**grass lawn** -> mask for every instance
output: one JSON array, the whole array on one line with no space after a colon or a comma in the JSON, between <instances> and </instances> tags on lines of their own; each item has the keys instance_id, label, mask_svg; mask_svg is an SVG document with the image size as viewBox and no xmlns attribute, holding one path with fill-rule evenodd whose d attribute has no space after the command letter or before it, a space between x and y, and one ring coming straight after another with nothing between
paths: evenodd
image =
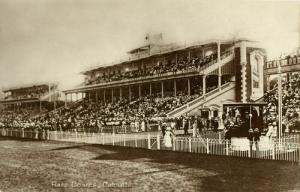
<instances>
[{"instance_id":1,"label":"grass lawn","mask_svg":"<svg viewBox=\"0 0 300 192\"><path fill-rule=\"evenodd\" d=\"M258 191L300 191L300 166L286 162L214 156L166 151L154 151L143 149L136 149L120 147L68 143L48 141L20 140L9 138L0 137L0 192L11 191L13 192L24 191L135 191L139 192L146 191L226 191L230 192L239 191L249 191L253 192Z\"/></svg>"}]
</instances>

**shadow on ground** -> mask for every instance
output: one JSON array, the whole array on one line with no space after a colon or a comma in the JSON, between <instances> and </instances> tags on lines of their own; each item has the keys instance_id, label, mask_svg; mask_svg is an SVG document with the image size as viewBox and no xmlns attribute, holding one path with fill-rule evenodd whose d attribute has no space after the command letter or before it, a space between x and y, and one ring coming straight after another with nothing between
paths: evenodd
<instances>
[{"instance_id":1,"label":"shadow on ground","mask_svg":"<svg viewBox=\"0 0 300 192\"><path fill-rule=\"evenodd\" d=\"M216 173L214 176L210 176L198 178L201 185L201 189L205 191L300 191L300 187L299 183L300 179L300 166L289 162L253 159L245 158L239 158L190 153L167 151L156 151L144 149L136 149L124 147L93 145L76 145L69 147L57 148L52 150L63 150L74 149L85 150L96 153L97 157L92 159L97 161L106 160L129 161L145 161L146 158L148 162L159 164L171 164L178 165L178 169L166 170L159 170L162 171L178 171L181 169L191 168L197 170L205 170ZM98 155L97 149L101 149L101 154ZM193 179L198 176L188 175ZM143 174L150 174L152 172L140 173ZM154 171L153 174L160 171Z\"/></svg>"}]
</instances>

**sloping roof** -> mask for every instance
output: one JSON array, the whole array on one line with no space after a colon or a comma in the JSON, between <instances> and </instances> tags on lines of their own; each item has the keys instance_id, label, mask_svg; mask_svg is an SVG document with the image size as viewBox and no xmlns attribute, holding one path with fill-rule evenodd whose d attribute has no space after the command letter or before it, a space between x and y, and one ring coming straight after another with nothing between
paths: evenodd
<instances>
[{"instance_id":1,"label":"sloping roof","mask_svg":"<svg viewBox=\"0 0 300 192\"><path fill-rule=\"evenodd\" d=\"M151 44L149 44L144 46L142 46L131 50L127 53L133 54L141 51L149 50L151 46Z\"/></svg>"},{"instance_id":2,"label":"sloping roof","mask_svg":"<svg viewBox=\"0 0 300 192\"><path fill-rule=\"evenodd\" d=\"M25 89L35 87L47 86L52 85L57 85L57 83L50 83L44 82L46 83L40 83L34 84L36 83L24 84L19 85L3 88L2 91L5 92L12 91L20 89Z\"/></svg>"},{"instance_id":3,"label":"sloping roof","mask_svg":"<svg viewBox=\"0 0 300 192\"><path fill-rule=\"evenodd\" d=\"M152 47L158 47L158 50L154 52L151 52L145 56L143 56L136 58L129 58L125 60L117 62L113 62L109 64L100 65L92 68L88 70L81 72L81 74L86 74L97 70L102 69L109 67L116 66L127 63L140 60L154 56L156 56L178 51L204 46L207 46L218 42L219 40L222 44L226 44L237 43L242 41L255 42L250 40L244 39L235 39L227 40L211 39L205 41L199 42L195 42L187 44L186 43L182 44L171 43L167 44L157 44L157 46L153 44L149 44L133 49L128 53L133 52L143 49L144 49L148 46Z\"/></svg>"}]
</instances>

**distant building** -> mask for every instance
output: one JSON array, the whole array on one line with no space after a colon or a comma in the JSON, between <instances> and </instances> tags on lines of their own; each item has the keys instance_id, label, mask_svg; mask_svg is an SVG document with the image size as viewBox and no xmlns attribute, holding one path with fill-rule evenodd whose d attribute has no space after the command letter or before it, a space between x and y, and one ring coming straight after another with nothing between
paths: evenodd
<instances>
[{"instance_id":1,"label":"distant building","mask_svg":"<svg viewBox=\"0 0 300 192\"><path fill-rule=\"evenodd\" d=\"M22 86L18 86L6 88L3 89L3 97L0 101L0 103L3 107L4 109L11 110L17 110L24 109L37 110L42 111L42 109L47 108L49 107L49 103L59 100L60 94L58 90L58 85L54 83L47 84L41 83L43 84L35 84Z\"/></svg>"}]
</instances>

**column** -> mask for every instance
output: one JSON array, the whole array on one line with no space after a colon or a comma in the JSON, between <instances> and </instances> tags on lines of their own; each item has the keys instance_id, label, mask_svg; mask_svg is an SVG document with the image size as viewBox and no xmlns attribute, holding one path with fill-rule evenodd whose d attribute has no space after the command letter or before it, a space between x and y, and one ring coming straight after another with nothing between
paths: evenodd
<instances>
[{"instance_id":1,"label":"column","mask_svg":"<svg viewBox=\"0 0 300 192\"><path fill-rule=\"evenodd\" d=\"M220 39L217 43L217 61L219 62L221 59L221 46Z\"/></svg>"},{"instance_id":2,"label":"column","mask_svg":"<svg viewBox=\"0 0 300 192\"><path fill-rule=\"evenodd\" d=\"M244 103L247 101L247 89L246 82L247 84L246 77L246 65L247 61L246 50L246 44L245 42L241 42L240 51L240 57L241 73L241 102Z\"/></svg>"},{"instance_id":3,"label":"column","mask_svg":"<svg viewBox=\"0 0 300 192\"><path fill-rule=\"evenodd\" d=\"M96 102L98 103L98 90L95 91Z\"/></svg>"},{"instance_id":4,"label":"column","mask_svg":"<svg viewBox=\"0 0 300 192\"><path fill-rule=\"evenodd\" d=\"M270 91L270 75L267 75L266 78L267 87L267 91Z\"/></svg>"},{"instance_id":5,"label":"column","mask_svg":"<svg viewBox=\"0 0 300 192\"><path fill-rule=\"evenodd\" d=\"M104 89L103 92L103 97L104 103L106 103L106 99L105 94L106 96L106 89Z\"/></svg>"},{"instance_id":6,"label":"column","mask_svg":"<svg viewBox=\"0 0 300 192\"><path fill-rule=\"evenodd\" d=\"M190 83L190 79L188 77L187 81L188 79L187 83L188 83L187 87L188 85L188 93L189 97L191 94Z\"/></svg>"},{"instance_id":7,"label":"column","mask_svg":"<svg viewBox=\"0 0 300 192\"><path fill-rule=\"evenodd\" d=\"M39 110L41 113L42 109L42 102L40 100L39 104L40 102Z\"/></svg>"},{"instance_id":8,"label":"column","mask_svg":"<svg viewBox=\"0 0 300 192\"><path fill-rule=\"evenodd\" d=\"M188 54L188 62L192 61L191 60L191 54L189 49Z\"/></svg>"},{"instance_id":9,"label":"column","mask_svg":"<svg viewBox=\"0 0 300 192\"><path fill-rule=\"evenodd\" d=\"M114 95L113 88L111 88L111 96L112 94L111 99L112 103L114 101L113 97L114 99Z\"/></svg>"},{"instance_id":10,"label":"column","mask_svg":"<svg viewBox=\"0 0 300 192\"><path fill-rule=\"evenodd\" d=\"M149 87L150 85L149 90L150 97L152 94L152 84L150 82Z\"/></svg>"},{"instance_id":11,"label":"column","mask_svg":"<svg viewBox=\"0 0 300 192\"><path fill-rule=\"evenodd\" d=\"M68 94L66 92L65 97L65 108L67 105L67 96Z\"/></svg>"},{"instance_id":12,"label":"column","mask_svg":"<svg viewBox=\"0 0 300 192\"><path fill-rule=\"evenodd\" d=\"M163 99L164 96L164 85L162 80L161 85L161 95Z\"/></svg>"},{"instance_id":13,"label":"column","mask_svg":"<svg viewBox=\"0 0 300 192\"><path fill-rule=\"evenodd\" d=\"M222 81L221 76L222 78L221 69L221 61L220 63L221 59L221 46L220 39L217 44L217 53L218 69L218 87L220 91L221 89L221 82L222 84L221 79Z\"/></svg>"},{"instance_id":14,"label":"column","mask_svg":"<svg viewBox=\"0 0 300 192\"><path fill-rule=\"evenodd\" d=\"M202 83L203 95L207 94L206 93L206 77L204 74L202 77Z\"/></svg>"},{"instance_id":15,"label":"column","mask_svg":"<svg viewBox=\"0 0 300 192\"><path fill-rule=\"evenodd\" d=\"M72 98L73 92L72 94L71 92L70 97L71 103L73 101Z\"/></svg>"},{"instance_id":16,"label":"column","mask_svg":"<svg viewBox=\"0 0 300 192\"><path fill-rule=\"evenodd\" d=\"M130 86L128 87L129 91L129 101L131 101L131 87Z\"/></svg>"},{"instance_id":17,"label":"column","mask_svg":"<svg viewBox=\"0 0 300 192\"><path fill-rule=\"evenodd\" d=\"M139 84L139 98L141 98L141 84Z\"/></svg>"},{"instance_id":18,"label":"column","mask_svg":"<svg viewBox=\"0 0 300 192\"><path fill-rule=\"evenodd\" d=\"M120 97L120 101L122 98L122 87L120 87L119 89Z\"/></svg>"},{"instance_id":19,"label":"column","mask_svg":"<svg viewBox=\"0 0 300 192\"><path fill-rule=\"evenodd\" d=\"M286 80L289 81L290 81L290 76L292 75L288 72L287 74L286 72Z\"/></svg>"},{"instance_id":20,"label":"column","mask_svg":"<svg viewBox=\"0 0 300 192\"><path fill-rule=\"evenodd\" d=\"M176 80L176 78L174 81L174 95L176 98L177 92Z\"/></svg>"}]
</instances>

